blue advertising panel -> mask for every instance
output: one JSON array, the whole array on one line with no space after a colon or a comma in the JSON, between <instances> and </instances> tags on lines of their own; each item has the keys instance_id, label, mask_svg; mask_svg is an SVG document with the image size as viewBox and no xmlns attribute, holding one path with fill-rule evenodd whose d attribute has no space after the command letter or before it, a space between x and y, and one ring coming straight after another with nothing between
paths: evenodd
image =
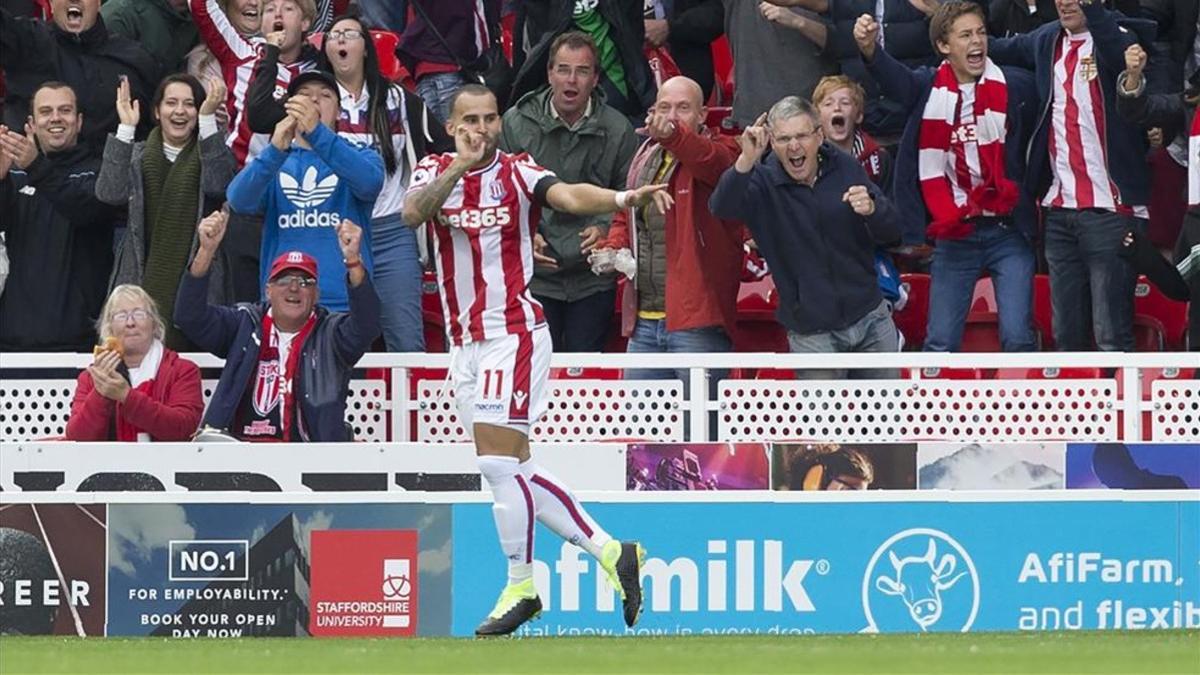
<instances>
[{"instance_id":1,"label":"blue advertising panel","mask_svg":"<svg viewBox=\"0 0 1200 675\"><path fill-rule=\"evenodd\" d=\"M635 630L627 631L621 619L620 601L592 558L539 524L535 552L535 580L545 608L542 620L522 627L522 635L759 633L763 634L1078 629L1200 628L1200 501L1121 502L1117 501L1039 501L1035 502L711 503L702 502L591 504L588 511L616 537L640 540L649 552L644 569L645 611ZM497 542L490 504L454 505L453 635L468 636L492 607L505 581L506 562Z\"/></svg>"}]
</instances>

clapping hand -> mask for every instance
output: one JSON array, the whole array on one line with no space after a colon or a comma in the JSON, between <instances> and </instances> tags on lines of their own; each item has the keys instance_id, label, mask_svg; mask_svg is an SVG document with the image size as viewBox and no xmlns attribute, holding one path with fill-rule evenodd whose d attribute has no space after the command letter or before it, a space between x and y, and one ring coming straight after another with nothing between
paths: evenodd
<instances>
[{"instance_id":1,"label":"clapping hand","mask_svg":"<svg viewBox=\"0 0 1200 675\"><path fill-rule=\"evenodd\" d=\"M121 358L119 354L110 350L101 352L95 359L92 365L87 368L92 378L95 390L103 397L110 400L124 402L130 390L130 384L122 375L117 372L117 368L121 363Z\"/></svg>"},{"instance_id":2,"label":"clapping hand","mask_svg":"<svg viewBox=\"0 0 1200 675\"><path fill-rule=\"evenodd\" d=\"M38 148L33 126L31 122L27 122L24 129L24 135L1 126L4 132L0 134L0 150L6 157L9 163L21 169L27 169L38 156Z\"/></svg>"},{"instance_id":3,"label":"clapping hand","mask_svg":"<svg viewBox=\"0 0 1200 675\"><path fill-rule=\"evenodd\" d=\"M199 109L199 115L213 115L224 102L225 104L227 89L225 83L220 77L211 77L207 79L206 88L206 97Z\"/></svg>"},{"instance_id":4,"label":"clapping hand","mask_svg":"<svg viewBox=\"0 0 1200 675\"><path fill-rule=\"evenodd\" d=\"M321 122L319 108L308 96L296 95L291 97L286 101L284 106L288 116L295 119L299 130L306 134L312 133Z\"/></svg>"},{"instance_id":5,"label":"clapping hand","mask_svg":"<svg viewBox=\"0 0 1200 675\"><path fill-rule=\"evenodd\" d=\"M295 137L297 122L294 117L287 115L277 123L273 132L271 142L279 151L288 151Z\"/></svg>"}]
</instances>

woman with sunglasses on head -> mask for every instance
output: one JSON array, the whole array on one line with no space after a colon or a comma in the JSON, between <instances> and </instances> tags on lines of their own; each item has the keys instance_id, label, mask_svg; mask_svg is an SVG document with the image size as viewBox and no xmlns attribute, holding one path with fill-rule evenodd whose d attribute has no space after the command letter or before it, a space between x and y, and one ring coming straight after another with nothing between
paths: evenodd
<instances>
[{"instance_id":1,"label":"woman with sunglasses on head","mask_svg":"<svg viewBox=\"0 0 1200 675\"><path fill-rule=\"evenodd\" d=\"M377 149L384 161L385 181L373 210L370 228L373 260L372 280L383 303L382 326L387 351L424 352L421 306L421 284L422 272L418 242L424 231L405 227L400 214L407 184L418 161L431 152L451 151L454 144L420 97L385 79L380 69L378 56L367 25L352 6L350 12L335 18L324 39L318 68L333 74L338 84L341 108L336 131L342 138ZM283 103L274 99L274 77L276 66L269 49L254 75L247 96L247 111L252 129L270 131L284 115Z\"/></svg>"},{"instance_id":2,"label":"woman with sunglasses on head","mask_svg":"<svg viewBox=\"0 0 1200 675\"><path fill-rule=\"evenodd\" d=\"M153 299L138 285L119 285L109 295L95 326L102 342L94 351L94 362L79 375L66 431L66 439L78 441L117 441L132 442L188 440L198 427L204 407L199 369L196 364L163 345L165 324Z\"/></svg>"}]
</instances>

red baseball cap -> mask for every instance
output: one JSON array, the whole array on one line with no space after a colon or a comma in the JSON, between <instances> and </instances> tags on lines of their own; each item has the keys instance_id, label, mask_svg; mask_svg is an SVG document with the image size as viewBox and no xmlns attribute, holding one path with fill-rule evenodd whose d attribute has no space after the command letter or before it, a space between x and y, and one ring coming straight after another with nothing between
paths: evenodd
<instances>
[{"instance_id":1,"label":"red baseball cap","mask_svg":"<svg viewBox=\"0 0 1200 675\"><path fill-rule=\"evenodd\" d=\"M273 280L283 272L292 269L303 271L312 278L318 278L318 272L317 261L311 256L301 251L288 251L278 256L271 265L268 280Z\"/></svg>"}]
</instances>

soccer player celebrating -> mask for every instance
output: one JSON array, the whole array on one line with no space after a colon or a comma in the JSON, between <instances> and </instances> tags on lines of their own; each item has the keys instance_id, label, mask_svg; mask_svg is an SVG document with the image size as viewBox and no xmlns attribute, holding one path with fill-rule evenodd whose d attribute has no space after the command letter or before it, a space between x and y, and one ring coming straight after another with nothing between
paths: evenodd
<instances>
[{"instance_id":1,"label":"soccer player celebrating","mask_svg":"<svg viewBox=\"0 0 1200 675\"><path fill-rule=\"evenodd\" d=\"M478 465L494 496L493 510L501 546L508 560L508 581L494 609L476 630L477 635L506 635L540 613L542 605L532 580L534 518L595 557L622 598L626 625L633 626L641 612L640 570L645 551L638 543L615 541L592 519L568 488L531 458L528 433L547 407L545 392L552 347L542 308L528 291L534 264L554 265L554 261L541 253L545 243L534 232L542 207L578 215L598 215L654 203L663 211L672 204L664 185L648 185L636 190L618 192L590 185L565 183L524 155L514 155L497 151L502 124L495 96L482 85L466 85L451 98L447 132L455 138L457 152L425 157L414 171L402 214L408 227L429 223L433 229L442 305L451 340L451 373L460 420L475 441Z\"/></svg>"}]
</instances>

